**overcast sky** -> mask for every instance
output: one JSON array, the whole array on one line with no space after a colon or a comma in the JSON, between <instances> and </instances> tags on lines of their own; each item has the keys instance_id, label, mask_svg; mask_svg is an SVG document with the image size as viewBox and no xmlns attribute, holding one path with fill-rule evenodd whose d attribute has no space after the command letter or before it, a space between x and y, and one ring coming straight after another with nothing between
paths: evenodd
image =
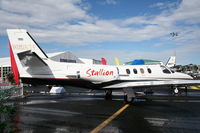
<instances>
[{"instance_id":1,"label":"overcast sky","mask_svg":"<svg viewBox=\"0 0 200 133\"><path fill-rule=\"evenodd\" d=\"M9 56L8 41L6 33L6 29L11 28L23 28L28 30L33 37L44 50L47 53L51 52L70 51L79 57L99 59L104 56L107 59L109 64L114 64L114 58L118 57L121 63L135 59L143 58L159 60L165 62L169 56L176 55L178 64L187 64L191 63L200 65L200 0L41 0L37 1L31 0L0 0L0 57L4 57ZM173 32L177 32L178 36L173 37L169 34Z\"/></svg>"}]
</instances>

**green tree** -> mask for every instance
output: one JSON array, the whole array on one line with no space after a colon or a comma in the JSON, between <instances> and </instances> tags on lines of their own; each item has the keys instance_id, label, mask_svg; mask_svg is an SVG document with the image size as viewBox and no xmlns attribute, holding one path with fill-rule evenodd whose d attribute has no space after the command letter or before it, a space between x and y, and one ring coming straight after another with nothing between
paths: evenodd
<instances>
[{"instance_id":1,"label":"green tree","mask_svg":"<svg viewBox=\"0 0 200 133\"><path fill-rule=\"evenodd\" d=\"M6 76L7 80L12 84L15 84L14 77L13 73L8 73Z\"/></svg>"},{"instance_id":2,"label":"green tree","mask_svg":"<svg viewBox=\"0 0 200 133\"><path fill-rule=\"evenodd\" d=\"M4 90L0 90L0 132L3 133L14 133L14 125L12 124L13 118L15 114L16 110L16 106L13 104L6 104L11 95L12 88Z\"/></svg>"}]
</instances>

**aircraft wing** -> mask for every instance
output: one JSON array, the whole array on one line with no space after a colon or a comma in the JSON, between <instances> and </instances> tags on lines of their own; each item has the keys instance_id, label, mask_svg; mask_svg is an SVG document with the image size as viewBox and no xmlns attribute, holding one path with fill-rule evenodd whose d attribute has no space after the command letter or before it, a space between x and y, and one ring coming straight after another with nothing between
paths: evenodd
<instances>
[{"instance_id":1,"label":"aircraft wing","mask_svg":"<svg viewBox=\"0 0 200 133\"><path fill-rule=\"evenodd\" d=\"M181 86L190 85L188 86L193 85L198 85L200 84L200 80L167 80L163 81L140 81L126 82L118 83L116 84L103 87L103 88L107 89L111 89L114 88L112 89L124 88L145 87L161 86L174 85Z\"/></svg>"},{"instance_id":2,"label":"aircraft wing","mask_svg":"<svg viewBox=\"0 0 200 133\"><path fill-rule=\"evenodd\" d=\"M29 66L33 67L35 66L38 67L47 66L47 64L43 61L44 60L40 58L36 53L31 51L32 50L27 50L29 51L25 51L17 54L23 66L27 66L31 67Z\"/></svg>"}]
</instances>

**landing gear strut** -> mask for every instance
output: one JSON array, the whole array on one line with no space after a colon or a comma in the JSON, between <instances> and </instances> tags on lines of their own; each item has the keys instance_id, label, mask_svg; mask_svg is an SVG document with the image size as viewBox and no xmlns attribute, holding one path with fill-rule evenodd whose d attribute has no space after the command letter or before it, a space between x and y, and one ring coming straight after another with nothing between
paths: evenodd
<instances>
[{"instance_id":1,"label":"landing gear strut","mask_svg":"<svg viewBox=\"0 0 200 133\"><path fill-rule=\"evenodd\" d=\"M105 98L106 100L111 99L112 99L112 90L106 90L105 93L106 93Z\"/></svg>"},{"instance_id":2,"label":"landing gear strut","mask_svg":"<svg viewBox=\"0 0 200 133\"><path fill-rule=\"evenodd\" d=\"M187 97L188 86L185 86L185 94Z\"/></svg>"}]
</instances>

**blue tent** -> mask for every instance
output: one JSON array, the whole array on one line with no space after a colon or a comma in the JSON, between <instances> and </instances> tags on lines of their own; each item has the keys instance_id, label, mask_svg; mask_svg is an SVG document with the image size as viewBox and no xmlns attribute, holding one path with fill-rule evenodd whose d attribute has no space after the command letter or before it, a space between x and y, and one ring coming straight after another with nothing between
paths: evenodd
<instances>
[{"instance_id":1,"label":"blue tent","mask_svg":"<svg viewBox=\"0 0 200 133\"><path fill-rule=\"evenodd\" d=\"M138 59L137 59L133 61L132 60L131 65L144 65L145 64L144 60Z\"/></svg>"}]
</instances>

